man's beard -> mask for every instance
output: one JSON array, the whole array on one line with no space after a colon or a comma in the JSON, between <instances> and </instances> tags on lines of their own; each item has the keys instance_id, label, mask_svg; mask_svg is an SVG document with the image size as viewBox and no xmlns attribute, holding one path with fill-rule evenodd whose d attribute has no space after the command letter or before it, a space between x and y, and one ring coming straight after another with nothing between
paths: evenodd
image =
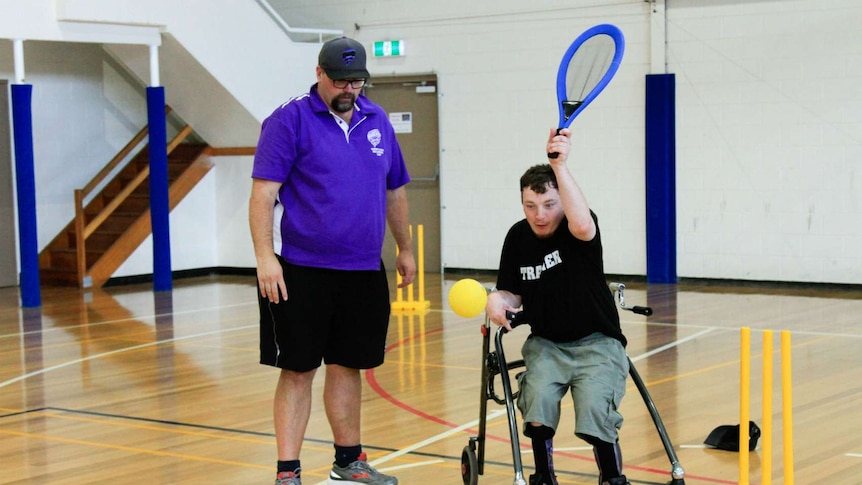
<instances>
[{"instance_id":1,"label":"man's beard","mask_svg":"<svg viewBox=\"0 0 862 485\"><path fill-rule=\"evenodd\" d=\"M355 96L350 93L343 93L333 98L330 105L333 110L338 113L345 113L350 111L354 108L355 102Z\"/></svg>"}]
</instances>

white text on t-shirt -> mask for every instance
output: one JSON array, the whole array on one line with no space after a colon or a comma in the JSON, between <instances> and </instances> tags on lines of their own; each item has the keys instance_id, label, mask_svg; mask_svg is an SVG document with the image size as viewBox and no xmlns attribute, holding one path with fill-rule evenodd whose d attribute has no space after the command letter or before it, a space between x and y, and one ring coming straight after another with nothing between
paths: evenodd
<instances>
[{"instance_id":1,"label":"white text on t-shirt","mask_svg":"<svg viewBox=\"0 0 862 485\"><path fill-rule=\"evenodd\" d=\"M536 280L540 278L542 272L553 267L563 262L558 251L560 250L556 250L544 256L544 260L543 264L535 266L529 266L521 267L520 269L522 280L527 281Z\"/></svg>"}]
</instances>

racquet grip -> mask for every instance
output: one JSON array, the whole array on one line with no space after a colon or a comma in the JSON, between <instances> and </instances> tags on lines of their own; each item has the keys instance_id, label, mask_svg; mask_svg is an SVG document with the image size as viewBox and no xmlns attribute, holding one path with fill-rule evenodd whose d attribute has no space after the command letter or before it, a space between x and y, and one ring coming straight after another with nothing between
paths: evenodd
<instances>
[{"instance_id":1,"label":"racquet grip","mask_svg":"<svg viewBox=\"0 0 862 485\"><path fill-rule=\"evenodd\" d=\"M560 153L554 152L549 152L547 155L547 157L551 159L555 159L558 158L559 154ZM556 133L556 135L559 135L562 128L557 128Z\"/></svg>"}]
</instances>

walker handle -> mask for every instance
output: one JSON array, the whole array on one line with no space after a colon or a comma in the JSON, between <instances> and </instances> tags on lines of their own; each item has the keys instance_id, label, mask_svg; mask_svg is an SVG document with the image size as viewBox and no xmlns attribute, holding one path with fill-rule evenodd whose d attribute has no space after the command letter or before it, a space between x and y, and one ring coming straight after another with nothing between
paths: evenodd
<instances>
[{"instance_id":1,"label":"walker handle","mask_svg":"<svg viewBox=\"0 0 862 485\"><path fill-rule=\"evenodd\" d=\"M510 327L513 329L518 326L526 322L525 314L523 311L519 312L506 311L506 316L510 323Z\"/></svg>"}]
</instances>

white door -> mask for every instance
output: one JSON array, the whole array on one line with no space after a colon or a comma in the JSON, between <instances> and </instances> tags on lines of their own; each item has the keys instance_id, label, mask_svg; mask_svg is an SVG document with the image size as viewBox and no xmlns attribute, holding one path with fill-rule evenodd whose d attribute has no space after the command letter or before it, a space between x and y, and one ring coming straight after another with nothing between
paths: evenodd
<instances>
[{"instance_id":1,"label":"white door","mask_svg":"<svg viewBox=\"0 0 862 485\"><path fill-rule=\"evenodd\" d=\"M424 267L426 272L441 272L440 197L439 176L439 137L437 80L434 74L391 77L373 77L365 89L365 95L384 109L390 116L412 180L407 189L411 225L415 227L422 223L424 232ZM395 252L395 243L388 230L383 251L383 260L388 270L392 270ZM418 244L414 244L414 254L418 255Z\"/></svg>"}]
</instances>

